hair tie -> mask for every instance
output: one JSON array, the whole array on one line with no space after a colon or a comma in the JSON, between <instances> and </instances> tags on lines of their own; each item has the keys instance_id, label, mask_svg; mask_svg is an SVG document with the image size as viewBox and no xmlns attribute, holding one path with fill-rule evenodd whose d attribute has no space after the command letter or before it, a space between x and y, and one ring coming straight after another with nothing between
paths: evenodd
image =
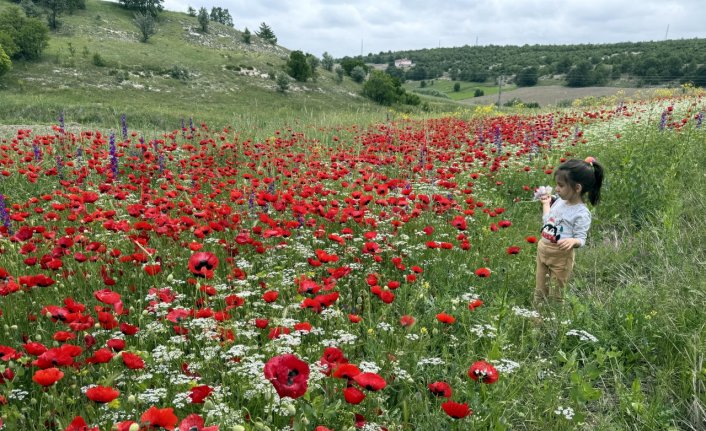
<instances>
[{"instance_id":1,"label":"hair tie","mask_svg":"<svg viewBox=\"0 0 706 431\"><path fill-rule=\"evenodd\" d=\"M588 163L592 168L595 161L596 161L594 157L590 156L587 157L583 160L587 163Z\"/></svg>"}]
</instances>

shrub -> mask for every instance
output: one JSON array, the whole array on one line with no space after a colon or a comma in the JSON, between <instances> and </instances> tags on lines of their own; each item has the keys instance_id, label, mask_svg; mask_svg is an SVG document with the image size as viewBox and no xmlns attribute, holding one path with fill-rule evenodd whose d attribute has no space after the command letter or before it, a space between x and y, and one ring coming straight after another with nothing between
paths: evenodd
<instances>
[{"instance_id":1,"label":"shrub","mask_svg":"<svg viewBox=\"0 0 706 431\"><path fill-rule=\"evenodd\" d=\"M92 61L93 64L98 67L105 67L107 64L103 58L100 54L96 52L96 53L93 54Z\"/></svg>"},{"instance_id":2,"label":"shrub","mask_svg":"<svg viewBox=\"0 0 706 431\"><path fill-rule=\"evenodd\" d=\"M12 65L11 61L9 57L4 51L1 45L0 48L0 76L4 75L4 74L10 70Z\"/></svg>"},{"instance_id":3,"label":"shrub","mask_svg":"<svg viewBox=\"0 0 706 431\"><path fill-rule=\"evenodd\" d=\"M459 82L455 82L457 83L454 83L453 90L455 92L460 92L461 86Z\"/></svg>"},{"instance_id":4,"label":"shrub","mask_svg":"<svg viewBox=\"0 0 706 431\"><path fill-rule=\"evenodd\" d=\"M133 23L137 28L140 34L140 42L146 43L150 37L156 33L156 27L154 17L148 13L144 14L140 12L135 12Z\"/></svg>"},{"instance_id":5,"label":"shrub","mask_svg":"<svg viewBox=\"0 0 706 431\"><path fill-rule=\"evenodd\" d=\"M367 72L365 68L360 66L355 66L351 71L350 75L353 80L357 83L362 83L365 79L367 75Z\"/></svg>"},{"instance_id":6,"label":"shrub","mask_svg":"<svg viewBox=\"0 0 706 431\"><path fill-rule=\"evenodd\" d=\"M287 92L285 91L289 89L290 80L286 73L280 73L278 74L277 74L275 79L277 86L277 90L282 93Z\"/></svg>"},{"instance_id":7,"label":"shrub","mask_svg":"<svg viewBox=\"0 0 706 431\"><path fill-rule=\"evenodd\" d=\"M292 51L286 65L287 73L296 80L302 82L306 82L313 75L311 66L307 60L307 58L302 51Z\"/></svg>"},{"instance_id":8,"label":"shrub","mask_svg":"<svg viewBox=\"0 0 706 431\"><path fill-rule=\"evenodd\" d=\"M475 89L474 93L474 97L479 97L484 96L484 91L481 89Z\"/></svg>"},{"instance_id":9,"label":"shrub","mask_svg":"<svg viewBox=\"0 0 706 431\"><path fill-rule=\"evenodd\" d=\"M185 81L189 79L190 75L189 71L185 67L177 65L173 65L169 72L169 73L171 77L178 80Z\"/></svg>"}]
</instances>

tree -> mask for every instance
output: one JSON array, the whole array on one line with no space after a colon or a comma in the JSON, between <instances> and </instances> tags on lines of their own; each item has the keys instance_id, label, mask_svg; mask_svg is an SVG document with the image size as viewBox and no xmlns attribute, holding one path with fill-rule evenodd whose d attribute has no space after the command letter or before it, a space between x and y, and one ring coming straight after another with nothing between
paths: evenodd
<instances>
[{"instance_id":1,"label":"tree","mask_svg":"<svg viewBox=\"0 0 706 431\"><path fill-rule=\"evenodd\" d=\"M702 87L706 87L706 66L702 65L696 69L692 72L685 76L685 81L692 82L695 86Z\"/></svg>"},{"instance_id":2,"label":"tree","mask_svg":"<svg viewBox=\"0 0 706 431\"><path fill-rule=\"evenodd\" d=\"M343 79L345 75L345 71L341 66L337 66L334 70L336 76L335 81L339 84L343 82Z\"/></svg>"},{"instance_id":3,"label":"tree","mask_svg":"<svg viewBox=\"0 0 706 431\"><path fill-rule=\"evenodd\" d=\"M292 51L286 65L287 73L292 77L298 81L302 82L306 82L308 78L312 76L312 72L306 57L302 51Z\"/></svg>"},{"instance_id":4,"label":"tree","mask_svg":"<svg viewBox=\"0 0 706 431\"><path fill-rule=\"evenodd\" d=\"M251 42L251 33L247 27L246 27L242 35L242 41L247 44L250 44Z\"/></svg>"},{"instance_id":5,"label":"tree","mask_svg":"<svg viewBox=\"0 0 706 431\"><path fill-rule=\"evenodd\" d=\"M262 22L259 27L259 31L256 31L256 35L263 40L273 45L277 44L277 38L271 28L264 22Z\"/></svg>"},{"instance_id":6,"label":"tree","mask_svg":"<svg viewBox=\"0 0 706 431\"><path fill-rule=\"evenodd\" d=\"M573 64L572 60L567 56L563 56L557 63L555 69L557 73L562 74L568 73L570 71Z\"/></svg>"},{"instance_id":7,"label":"tree","mask_svg":"<svg viewBox=\"0 0 706 431\"><path fill-rule=\"evenodd\" d=\"M154 16L156 16L164 9L163 4L164 0L118 0L119 4L120 4L125 8L130 10L134 10L138 11L142 13L149 13Z\"/></svg>"},{"instance_id":8,"label":"tree","mask_svg":"<svg viewBox=\"0 0 706 431\"><path fill-rule=\"evenodd\" d=\"M282 73L278 73L275 79L279 93L280 92L284 93L289 87L290 80L287 74Z\"/></svg>"},{"instance_id":9,"label":"tree","mask_svg":"<svg viewBox=\"0 0 706 431\"><path fill-rule=\"evenodd\" d=\"M0 42L6 54L12 59L22 59L33 60L39 58L41 54L46 47L49 39L49 31L46 25L39 19L24 16L20 8L12 6L7 8L0 13Z\"/></svg>"},{"instance_id":10,"label":"tree","mask_svg":"<svg viewBox=\"0 0 706 431\"><path fill-rule=\"evenodd\" d=\"M151 14L147 13L135 12L134 15L133 23L138 29L141 35L140 40L141 42L146 43L150 37L156 33L156 26L154 18Z\"/></svg>"},{"instance_id":11,"label":"tree","mask_svg":"<svg viewBox=\"0 0 706 431\"><path fill-rule=\"evenodd\" d=\"M192 17L196 17L197 16L197 12L193 7L189 6L187 10L187 12L188 16Z\"/></svg>"},{"instance_id":12,"label":"tree","mask_svg":"<svg viewBox=\"0 0 706 431\"><path fill-rule=\"evenodd\" d=\"M2 45L0 45L0 76L4 75L6 73L11 69L12 65L11 61L9 57L5 52L2 47Z\"/></svg>"},{"instance_id":13,"label":"tree","mask_svg":"<svg viewBox=\"0 0 706 431\"><path fill-rule=\"evenodd\" d=\"M84 10L86 9L86 5L85 0L66 0L66 10L67 10L69 14L73 14L76 10Z\"/></svg>"},{"instance_id":14,"label":"tree","mask_svg":"<svg viewBox=\"0 0 706 431\"><path fill-rule=\"evenodd\" d=\"M582 61L575 66L566 74L566 78L567 86L572 87L584 87L592 85L591 69L592 65L587 61Z\"/></svg>"},{"instance_id":15,"label":"tree","mask_svg":"<svg viewBox=\"0 0 706 431\"><path fill-rule=\"evenodd\" d=\"M363 95L379 104L388 106L398 102L400 98L401 93L404 92L399 81L398 80L383 72L375 69L370 75L370 77L363 86Z\"/></svg>"},{"instance_id":16,"label":"tree","mask_svg":"<svg viewBox=\"0 0 706 431\"><path fill-rule=\"evenodd\" d=\"M2 47L6 55L12 58L19 52L19 48L10 35L2 31L2 28L0 28L0 47Z\"/></svg>"},{"instance_id":17,"label":"tree","mask_svg":"<svg viewBox=\"0 0 706 431\"><path fill-rule=\"evenodd\" d=\"M328 52L324 52L322 56L322 67L326 70L330 72L333 70L334 63L334 59Z\"/></svg>"},{"instance_id":18,"label":"tree","mask_svg":"<svg viewBox=\"0 0 706 431\"><path fill-rule=\"evenodd\" d=\"M455 84L454 82L453 91L456 92L460 92L461 86L462 85L458 82L456 82Z\"/></svg>"},{"instance_id":19,"label":"tree","mask_svg":"<svg viewBox=\"0 0 706 431\"><path fill-rule=\"evenodd\" d=\"M520 87L528 87L535 86L538 81L538 71L536 67L532 66L523 69L518 73L515 80L517 85Z\"/></svg>"},{"instance_id":20,"label":"tree","mask_svg":"<svg viewBox=\"0 0 706 431\"><path fill-rule=\"evenodd\" d=\"M367 74L368 69L364 61L360 58L353 58L346 56L340 62L341 67L342 67L346 74L346 75L350 76L353 69L358 66L362 67Z\"/></svg>"},{"instance_id":21,"label":"tree","mask_svg":"<svg viewBox=\"0 0 706 431\"><path fill-rule=\"evenodd\" d=\"M221 24L232 27L234 26L233 21L228 9L223 9L219 7L212 7L210 14L210 19Z\"/></svg>"},{"instance_id":22,"label":"tree","mask_svg":"<svg viewBox=\"0 0 706 431\"><path fill-rule=\"evenodd\" d=\"M201 7L199 11L198 16L197 18L199 23L201 32L206 33L208 33L209 21L209 16L207 11L205 7Z\"/></svg>"},{"instance_id":23,"label":"tree","mask_svg":"<svg viewBox=\"0 0 706 431\"><path fill-rule=\"evenodd\" d=\"M22 9L27 17L33 17L37 18L41 16L43 12L32 0L22 0L19 4Z\"/></svg>"},{"instance_id":24,"label":"tree","mask_svg":"<svg viewBox=\"0 0 706 431\"><path fill-rule=\"evenodd\" d=\"M391 65L390 63L385 70L385 73L393 77L399 79L402 83L405 79L406 75L404 70L395 66L394 65L394 61Z\"/></svg>"},{"instance_id":25,"label":"tree","mask_svg":"<svg viewBox=\"0 0 706 431\"><path fill-rule=\"evenodd\" d=\"M59 17L63 11L67 8L66 0L42 0L42 4L47 10L47 21L50 29L57 30L61 23Z\"/></svg>"},{"instance_id":26,"label":"tree","mask_svg":"<svg viewBox=\"0 0 706 431\"><path fill-rule=\"evenodd\" d=\"M350 74L351 78L357 83L362 83L365 79L367 75L367 69L361 66L355 66L352 70Z\"/></svg>"},{"instance_id":27,"label":"tree","mask_svg":"<svg viewBox=\"0 0 706 431\"><path fill-rule=\"evenodd\" d=\"M307 53L306 55L306 59L311 71L311 78L315 81L316 81L317 75L316 69L318 68L321 63L321 61L315 56L311 54Z\"/></svg>"}]
</instances>

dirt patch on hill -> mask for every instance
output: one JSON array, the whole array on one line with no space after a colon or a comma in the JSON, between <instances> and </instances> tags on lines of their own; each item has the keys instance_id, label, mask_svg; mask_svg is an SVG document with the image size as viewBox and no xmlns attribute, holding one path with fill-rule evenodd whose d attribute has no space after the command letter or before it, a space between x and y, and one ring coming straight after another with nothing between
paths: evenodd
<instances>
[{"instance_id":1,"label":"dirt patch on hill","mask_svg":"<svg viewBox=\"0 0 706 431\"><path fill-rule=\"evenodd\" d=\"M620 93L626 97L634 98L645 94L648 90L635 88L619 87L595 87L573 88L561 86L537 86L535 87L524 87L515 89L511 91L503 91L500 97L500 103L503 104L513 99L518 99L525 103L536 102L542 107L551 106L555 106L578 99L589 97L601 97L612 96ZM491 95L462 100L461 102L474 105L484 105L498 103L498 94Z\"/></svg>"}]
</instances>

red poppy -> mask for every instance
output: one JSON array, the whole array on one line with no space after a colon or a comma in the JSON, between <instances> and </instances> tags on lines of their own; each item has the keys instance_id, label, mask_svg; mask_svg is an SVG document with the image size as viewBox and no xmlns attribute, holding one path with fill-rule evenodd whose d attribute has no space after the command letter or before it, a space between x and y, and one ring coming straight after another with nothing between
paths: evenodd
<instances>
[{"instance_id":1,"label":"red poppy","mask_svg":"<svg viewBox=\"0 0 706 431\"><path fill-rule=\"evenodd\" d=\"M89 399L95 402L100 403L108 403L114 400L119 396L120 392L114 388L101 386L96 386L87 390L86 395Z\"/></svg>"},{"instance_id":2,"label":"red poppy","mask_svg":"<svg viewBox=\"0 0 706 431\"><path fill-rule=\"evenodd\" d=\"M333 375L336 378L345 378L349 380L353 379L357 375L361 373L360 369L356 365L348 363L344 363L346 364L342 364L335 369Z\"/></svg>"},{"instance_id":3,"label":"red poppy","mask_svg":"<svg viewBox=\"0 0 706 431\"><path fill-rule=\"evenodd\" d=\"M481 267L483 268L479 268L475 271L475 275L482 278L486 278L490 276L491 275L491 271L489 268Z\"/></svg>"},{"instance_id":4,"label":"red poppy","mask_svg":"<svg viewBox=\"0 0 706 431\"><path fill-rule=\"evenodd\" d=\"M374 391L383 390L386 386L386 381L382 377L375 373L367 372L354 375L353 380L362 387L367 390Z\"/></svg>"},{"instance_id":5,"label":"red poppy","mask_svg":"<svg viewBox=\"0 0 706 431\"><path fill-rule=\"evenodd\" d=\"M449 384L445 382L441 381L437 381L428 385L428 388L432 394L438 396L446 398L450 398L452 394L452 390Z\"/></svg>"},{"instance_id":6,"label":"red poppy","mask_svg":"<svg viewBox=\"0 0 706 431\"><path fill-rule=\"evenodd\" d=\"M477 308L483 305L484 304L482 300L478 299L474 299L476 300L471 301L468 306L469 310L474 311L476 307Z\"/></svg>"},{"instance_id":7,"label":"red poppy","mask_svg":"<svg viewBox=\"0 0 706 431\"><path fill-rule=\"evenodd\" d=\"M179 425L179 431L219 431L219 425L214 425L205 427L203 418L197 414L190 414L183 419Z\"/></svg>"},{"instance_id":8,"label":"red poppy","mask_svg":"<svg viewBox=\"0 0 706 431\"><path fill-rule=\"evenodd\" d=\"M199 404L203 403L206 398L214 391L207 385L200 385L191 388L189 396L193 404Z\"/></svg>"},{"instance_id":9,"label":"red poppy","mask_svg":"<svg viewBox=\"0 0 706 431\"><path fill-rule=\"evenodd\" d=\"M161 409L153 406L142 414L140 420L142 424L147 426L147 429L156 429L160 427L173 431L178 421L177 416L173 413L173 408L165 408Z\"/></svg>"},{"instance_id":10,"label":"red poppy","mask_svg":"<svg viewBox=\"0 0 706 431\"><path fill-rule=\"evenodd\" d=\"M349 321L352 323L358 323L362 321L362 317L358 316L360 315L352 314L348 314Z\"/></svg>"},{"instance_id":11,"label":"red poppy","mask_svg":"<svg viewBox=\"0 0 706 431\"><path fill-rule=\"evenodd\" d=\"M532 244L537 242L537 237L533 236L529 236L524 239L529 243L533 243Z\"/></svg>"},{"instance_id":12,"label":"red poppy","mask_svg":"<svg viewBox=\"0 0 706 431\"><path fill-rule=\"evenodd\" d=\"M143 269L148 275L153 276L159 274L161 271L161 265L159 264L152 264L150 265L144 265Z\"/></svg>"},{"instance_id":13,"label":"red poppy","mask_svg":"<svg viewBox=\"0 0 706 431\"><path fill-rule=\"evenodd\" d=\"M345 356L344 352L340 349L336 347L326 347L319 361L324 368L323 372L327 375L330 375L332 370L342 364L348 363L348 360Z\"/></svg>"},{"instance_id":14,"label":"red poppy","mask_svg":"<svg viewBox=\"0 0 706 431\"><path fill-rule=\"evenodd\" d=\"M98 426L89 429L84 419L80 416L76 416L64 431L99 431Z\"/></svg>"},{"instance_id":15,"label":"red poppy","mask_svg":"<svg viewBox=\"0 0 706 431\"><path fill-rule=\"evenodd\" d=\"M212 278L219 263L218 258L212 252L197 252L192 254L188 263L188 268L191 273L198 277Z\"/></svg>"},{"instance_id":16,"label":"red poppy","mask_svg":"<svg viewBox=\"0 0 706 431\"><path fill-rule=\"evenodd\" d=\"M350 386L345 388L343 392L344 397L347 403L351 404L356 405L363 401L366 397L365 393L361 391L361 390L354 386Z\"/></svg>"},{"instance_id":17,"label":"red poppy","mask_svg":"<svg viewBox=\"0 0 706 431\"><path fill-rule=\"evenodd\" d=\"M58 348L53 348L48 350L39 356L32 364L42 369L46 369L58 366L66 366L74 364L74 357L78 356L81 352L76 353L74 350L64 346L69 346L68 344Z\"/></svg>"},{"instance_id":18,"label":"red poppy","mask_svg":"<svg viewBox=\"0 0 706 431\"><path fill-rule=\"evenodd\" d=\"M42 386L47 387L52 385L63 378L64 373L57 368L52 367L52 368L43 369L36 371L32 378L32 380Z\"/></svg>"},{"instance_id":19,"label":"red poppy","mask_svg":"<svg viewBox=\"0 0 706 431\"><path fill-rule=\"evenodd\" d=\"M455 419L459 419L464 418L472 414L472 410L470 410L467 403L458 403L451 401L446 402L442 403L442 408L446 413L449 416Z\"/></svg>"},{"instance_id":20,"label":"red poppy","mask_svg":"<svg viewBox=\"0 0 706 431\"><path fill-rule=\"evenodd\" d=\"M145 365L144 360L139 356L135 354L128 352L122 352L122 359L124 364L130 369L143 369Z\"/></svg>"},{"instance_id":21,"label":"red poppy","mask_svg":"<svg viewBox=\"0 0 706 431\"><path fill-rule=\"evenodd\" d=\"M451 324L455 323L456 319L452 316L442 312L442 313L437 314L436 317L439 322L447 324Z\"/></svg>"},{"instance_id":22,"label":"red poppy","mask_svg":"<svg viewBox=\"0 0 706 431\"><path fill-rule=\"evenodd\" d=\"M48 348L41 343L37 342L30 342L23 345L24 348L27 353L34 356L38 356L42 354L48 350Z\"/></svg>"},{"instance_id":23,"label":"red poppy","mask_svg":"<svg viewBox=\"0 0 706 431\"><path fill-rule=\"evenodd\" d=\"M309 367L307 363L301 360L292 354L285 354L271 358L265 365L264 370L265 376L272 384L280 397L298 398L305 394L308 387Z\"/></svg>"},{"instance_id":24,"label":"red poppy","mask_svg":"<svg viewBox=\"0 0 706 431\"><path fill-rule=\"evenodd\" d=\"M483 361L478 361L472 364L468 372L468 376L472 379L479 382L489 384L495 383L498 380L499 376L497 369L491 364L487 362Z\"/></svg>"},{"instance_id":25,"label":"red poppy","mask_svg":"<svg viewBox=\"0 0 706 431\"><path fill-rule=\"evenodd\" d=\"M506 249L507 254L511 255L515 255L520 253L521 250L520 247L516 246L511 246Z\"/></svg>"},{"instance_id":26,"label":"red poppy","mask_svg":"<svg viewBox=\"0 0 706 431\"><path fill-rule=\"evenodd\" d=\"M120 324L120 330L123 334L131 336L134 335L138 332L139 332L139 327L124 322Z\"/></svg>"},{"instance_id":27,"label":"red poppy","mask_svg":"<svg viewBox=\"0 0 706 431\"><path fill-rule=\"evenodd\" d=\"M111 350L107 348L101 348L94 352L93 356L92 356L85 361L88 363L94 364L103 363L108 363L114 356Z\"/></svg>"},{"instance_id":28,"label":"red poppy","mask_svg":"<svg viewBox=\"0 0 706 431\"><path fill-rule=\"evenodd\" d=\"M403 327L407 327L408 328L414 325L415 321L415 317L408 315L402 315L400 319L400 323Z\"/></svg>"},{"instance_id":29,"label":"red poppy","mask_svg":"<svg viewBox=\"0 0 706 431\"><path fill-rule=\"evenodd\" d=\"M276 301L279 295L279 292L275 291L268 291L263 294L263 300L268 303L270 303Z\"/></svg>"},{"instance_id":30,"label":"red poppy","mask_svg":"<svg viewBox=\"0 0 706 431\"><path fill-rule=\"evenodd\" d=\"M106 342L107 347L114 351L120 351L124 349L126 345L125 341L121 339L111 339Z\"/></svg>"}]
</instances>

